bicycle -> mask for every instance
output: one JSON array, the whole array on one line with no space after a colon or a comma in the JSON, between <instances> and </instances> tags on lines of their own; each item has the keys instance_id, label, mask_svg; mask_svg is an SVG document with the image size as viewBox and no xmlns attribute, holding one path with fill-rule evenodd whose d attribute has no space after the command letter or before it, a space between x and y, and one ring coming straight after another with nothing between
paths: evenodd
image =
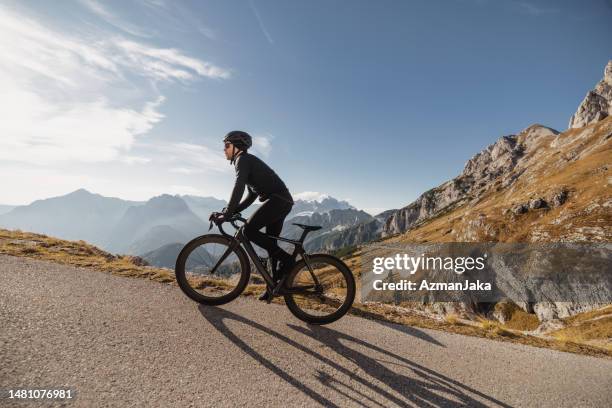
<instances>
[{"instance_id":1,"label":"bicycle","mask_svg":"<svg viewBox=\"0 0 612 408\"><path fill-rule=\"evenodd\" d=\"M277 282L266 268L250 242L243 232L246 221L238 213L217 225L221 234L208 234L197 237L186 244L177 257L175 269L176 279L182 291L191 299L204 305L219 305L227 303L238 297L248 285L251 275L250 260L261 276L271 294L271 298L282 296L291 313L299 319L311 324L327 324L337 320L347 313L354 301L356 289L354 276L346 264L338 258L327 254L307 254L303 247L304 240L309 233L322 227L293 223L303 230L300 238L296 240L270 235L266 236L294 245L292 256L297 264ZM224 231L223 226L227 221L237 230L233 236Z\"/></svg>"}]
</instances>

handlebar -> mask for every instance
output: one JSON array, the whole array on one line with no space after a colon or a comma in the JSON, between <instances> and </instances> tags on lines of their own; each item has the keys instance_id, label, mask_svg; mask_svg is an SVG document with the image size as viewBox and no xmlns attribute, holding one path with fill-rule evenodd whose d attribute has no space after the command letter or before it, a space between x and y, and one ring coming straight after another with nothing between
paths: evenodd
<instances>
[{"instance_id":1,"label":"handlebar","mask_svg":"<svg viewBox=\"0 0 612 408\"><path fill-rule=\"evenodd\" d=\"M233 215L228 219L224 219L221 223L215 223L219 229L222 235L229 237L231 237L231 235L226 233L223 229L222 224L226 222L228 222L237 230L242 226L236 225L237 220L238 221L242 222L243 225L248 221L242 217L240 213L237 213ZM212 228L213 222L214 221L210 221L210 225L209 230Z\"/></svg>"},{"instance_id":2,"label":"handlebar","mask_svg":"<svg viewBox=\"0 0 612 408\"><path fill-rule=\"evenodd\" d=\"M235 224L236 221L238 221L242 222L242 225L246 224L247 220L242 217L241 216L240 214L236 214L229 220L228 220L235 229L239 229L240 227Z\"/></svg>"}]
</instances>

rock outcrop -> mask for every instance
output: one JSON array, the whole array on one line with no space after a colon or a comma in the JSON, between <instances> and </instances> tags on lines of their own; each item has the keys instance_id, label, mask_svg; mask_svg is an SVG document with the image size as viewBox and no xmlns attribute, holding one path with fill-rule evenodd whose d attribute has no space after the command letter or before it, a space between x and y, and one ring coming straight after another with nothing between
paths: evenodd
<instances>
[{"instance_id":1,"label":"rock outcrop","mask_svg":"<svg viewBox=\"0 0 612 408\"><path fill-rule=\"evenodd\" d=\"M457 177L437 187L426 192L411 204L399 210L386 220L382 236L387 236L402 233L415 226L445 212L479 198L490 189L501 189L510 186L523 172L529 165L543 140L555 137L560 132L542 125L534 124L516 135L504 136L468 160L461 174Z\"/></svg>"},{"instance_id":2,"label":"rock outcrop","mask_svg":"<svg viewBox=\"0 0 612 408\"><path fill-rule=\"evenodd\" d=\"M337 250L341 248L349 247L372 241L380 237L381 227L380 221L373 219L367 222L358 224L344 230L338 231L331 231L328 233L322 234L310 240L305 244L305 248L309 251L320 251L329 252Z\"/></svg>"},{"instance_id":3,"label":"rock outcrop","mask_svg":"<svg viewBox=\"0 0 612 408\"><path fill-rule=\"evenodd\" d=\"M334 228L329 231L323 229L321 234L315 236L307 241L305 248L310 251L319 251L332 252L342 248L354 246L373 241L381 238L383 227L387 219L397 211L396 209L391 209L378 214L366 220L354 225L347 225L346 228Z\"/></svg>"},{"instance_id":4,"label":"rock outcrop","mask_svg":"<svg viewBox=\"0 0 612 408\"><path fill-rule=\"evenodd\" d=\"M599 121L612 114L612 60L610 60L604 70L604 78L597 84L593 90L589 91L576 112L571 118L569 122L569 128L576 128L583 127L591 123Z\"/></svg>"},{"instance_id":5,"label":"rock outcrop","mask_svg":"<svg viewBox=\"0 0 612 408\"><path fill-rule=\"evenodd\" d=\"M317 225L323 227L320 230L309 233L304 244L307 249L311 251L317 251L322 250L331 251L346 246L355 245L351 242L354 238L345 238L348 234L345 233L356 226L365 225L376 219L364 211L351 208L345 209L334 209L324 212L301 212L301 214L286 220L283 229L283 236L294 238L299 238L303 230L292 223L298 223L310 225Z\"/></svg>"},{"instance_id":6,"label":"rock outcrop","mask_svg":"<svg viewBox=\"0 0 612 408\"><path fill-rule=\"evenodd\" d=\"M584 145L592 136L593 129L567 131L569 137L557 137L560 132L536 123L516 135L504 136L470 159L459 176L426 192L409 205L400 209L387 219L382 231L383 237L404 233L426 223L436 217L452 211L464 205L477 203L486 193L505 190L512 193L517 180L521 179L525 182L537 181L539 174L554 169L542 169L541 164L553 154L559 155L555 163L554 171L589 154L595 148L608 141L606 135L591 148L585 149ZM612 114L612 59L605 68L603 78L586 97L570 121L570 128L580 128L602 121ZM543 197L534 197L527 202L519 203L508 209L516 216L543 209L559 207L567 200L569 192L565 191L547 199ZM605 129L597 129L604 134ZM456 237L469 239L471 237Z\"/></svg>"}]
</instances>

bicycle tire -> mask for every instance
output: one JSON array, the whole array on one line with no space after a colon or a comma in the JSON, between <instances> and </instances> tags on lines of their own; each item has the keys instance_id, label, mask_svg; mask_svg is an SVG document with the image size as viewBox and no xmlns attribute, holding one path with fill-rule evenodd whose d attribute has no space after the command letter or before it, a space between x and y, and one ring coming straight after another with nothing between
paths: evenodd
<instances>
[{"instance_id":1,"label":"bicycle tire","mask_svg":"<svg viewBox=\"0 0 612 408\"><path fill-rule=\"evenodd\" d=\"M217 234L208 234L195 238L186 244L178 255L175 266L175 274L177 282L182 291L190 298L199 303L207 305L219 305L227 303L233 300L241 294L247 286L250 275L250 264L247 256L243 249L238 244L232 249L232 253L238 258L240 265L240 276L236 287L228 293L218 297L214 297L203 295L192 288L187 279L185 268L187 260L192 251L204 244L217 244L224 245L229 247L236 240Z\"/></svg>"},{"instance_id":2,"label":"bicycle tire","mask_svg":"<svg viewBox=\"0 0 612 408\"><path fill-rule=\"evenodd\" d=\"M293 315L299 319L310 324L322 325L331 323L339 319L347 313L351 307L354 301L356 290L356 286L354 276L346 264L338 258L327 254L313 254L309 256L309 263L314 264L328 264L340 271L346 283L346 296L344 301L340 307L334 312L328 315L322 316L311 315L301 308L294 298L297 295L293 293L288 293L284 295L284 299L287 306ZM285 285L290 289L298 273L307 267L305 262L302 258L291 271L288 276Z\"/></svg>"}]
</instances>

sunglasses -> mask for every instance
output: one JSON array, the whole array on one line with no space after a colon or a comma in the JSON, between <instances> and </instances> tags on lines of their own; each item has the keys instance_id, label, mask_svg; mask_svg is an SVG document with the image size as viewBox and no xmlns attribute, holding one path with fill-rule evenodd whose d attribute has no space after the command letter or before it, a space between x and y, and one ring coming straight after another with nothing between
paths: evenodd
<instances>
[{"instance_id":1,"label":"sunglasses","mask_svg":"<svg viewBox=\"0 0 612 408\"><path fill-rule=\"evenodd\" d=\"M230 148L229 147L233 144L229 143L224 143L224 149Z\"/></svg>"}]
</instances>

